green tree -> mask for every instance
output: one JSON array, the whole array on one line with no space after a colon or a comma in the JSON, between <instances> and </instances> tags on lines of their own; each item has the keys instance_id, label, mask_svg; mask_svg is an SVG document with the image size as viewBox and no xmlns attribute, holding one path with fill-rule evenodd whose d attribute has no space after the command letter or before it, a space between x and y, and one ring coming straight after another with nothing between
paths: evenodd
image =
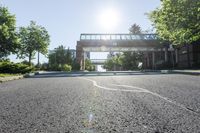
<instances>
[{"instance_id":1,"label":"green tree","mask_svg":"<svg viewBox=\"0 0 200 133\"><path fill-rule=\"evenodd\" d=\"M19 58L23 58L28 57L29 61L29 64L31 64L31 61L35 55L36 52L41 53L44 55L46 55L48 53L48 49L47 49L50 42L50 38L47 31L44 27L37 25L36 24L34 21L31 21L29 26L27 27L20 27L19 34L20 40L22 45L18 55ZM38 63L39 65L39 61L38 59ZM39 57L38 58L39 60Z\"/></svg>"},{"instance_id":2,"label":"green tree","mask_svg":"<svg viewBox=\"0 0 200 133\"><path fill-rule=\"evenodd\" d=\"M104 69L106 69L110 71L114 69L115 62L114 61L113 57L108 59L104 62L104 66L103 64Z\"/></svg>"},{"instance_id":3,"label":"green tree","mask_svg":"<svg viewBox=\"0 0 200 133\"><path fill-rule=\"evenodd\" d=\"M129 52L124 52L123 55L122 63L123 69L128 70L132 70L137 69L138 65L138 62L142 62L143 56L143 52L139 51L127 51ZM142 30L140 26L135 23L135 24L132 25L129 29L130 34L142 34Z\"/></svg>"},{"instance_id":4,"label":"green tree","mask_svg":"<svg viewBox=\"0 0 200 133\"><path fill-rule=\"evenodd\" d=\"M192 43L200 41L200 1L198 0L162 0L161 3L161 7L151 12L149 15L150 20L152 21L157 33L161 38L162 39L170 42L177 45L188 44L192 44Z\"/></svg>"},{"instance_id":5,"label":"green tree","mask_svg":"<svg viewBox=\"0 0 200 133\"><path fill-rule=\"evenodd\" d=\"M69 46L66 53L66 62L67 64L72 65L72 55L70 51Z\"/></svg>"},{"instance_id":6,"label":"green tree","mask_svg":"<svg viewBox=\"0 0 200 133\"><path fill-rule=\"evenodd\" d=\"M142 32L141 27L135 23L129 28L130 35L131 34L141 34Z\"/></svg>"},{"instance_id":7,"label":"green tree","mask_svg":"<svg viewBox=\"0 0 200 133\"><path fill-rule=\"evenodd\" d=\"M142 62L143 58L143 53L141 52L124 52L123 55L124 56L122 61L122 65L125 70L133 70L138 69L138 63L141 62Z\"/></svg>"},{"instance_id":8,"label":"green tree","mask_svg":"<svg viewBox=\"0 0 200 133\"><path fill-rule=\"evenodd\" d=\"M85 59L85 70L92 71L95 69L93 64L92 64L90 59Z\"/></svg>"},{"instance_id":9,"label":"green tree","mask_svg":"<svg viewBox=\"0 0 200 133\"><path fill-rule=\"evenodd\" d=\"M117 54L111 56L106 60L104 64L104 68L111 71L111 70L115 70L120 69L121 70L123 63L124 57L121 53L117 53Z\"/></svg>"},{"instance_id":10,"label":"green tree","mask_svg":"<svg viewBox=\"0 0 200 133\"><path fill-rule=\"evenodd\" d=\"M16 22L15 15L10 14L10 13L6 7L4 7L0 6L0 59L7 57L11 52L14 53L16 53L16 50L20 47L19 42L19 40L16 31Z\"/></svg>"},{"instance_id":11,"label":"green tree","mask_svg":"<svg viewBox=\"0 0 200 133\"><path fill-rule=\"evenodd\" d=\"M72 66L73 64L72 56L69 48L68 47L67 51L63 45L58 46L57 48L55 48L53 52L48 55L50 68L53 70L62 70L62 67L63 69L65 65L69 65ZM74 65L76 65L75 63Z\"/></svg>"}]
</instances>

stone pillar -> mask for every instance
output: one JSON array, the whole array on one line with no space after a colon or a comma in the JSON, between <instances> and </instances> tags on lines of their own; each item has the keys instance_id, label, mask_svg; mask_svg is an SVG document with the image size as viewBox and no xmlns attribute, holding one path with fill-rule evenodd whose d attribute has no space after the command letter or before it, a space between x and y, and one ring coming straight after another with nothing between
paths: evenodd
<instances>
[{"instance_id":1,"label":"stone pillar","mask_svg":"<svg viewBox=\"0 0 200 133\"><path fill-rule=\"evenodd\" d=\"M175 62L178 63L178 49L175 49Z\"/></svg>"},{"instance_id":2,"label":"stone pillar","mask_svg":"<svg viewBox=\"0 0 200 133\"><path fill-rule=\"evenodd\" d=\"M83 62L82 63L83 67L82 67L84 71L85 69L85 52L83 50L83 58L82 56Z\"/></svg>"},{"instance_id":3,"label":"stone pillar","mask_svg":"<svg viewBox=\"0 0 200 133\"><path fill-rule=\"evenodd\" d=\"M149 53L147 51L147 68L151 67L150 66L150 64Z\"/></svg>"},{"instance_id":4,"label":"stone pillar","mask_svg":"<svg viewBox=\"0 0 200 133\"><path fill-rule=\"evenodd\" d=\"M152 54L152 66L154 70L155 68L155 51L153 51Z\"/></svg>"},{"instance_id":5,"label":"stone pillar","mask_svg":"<svg viewBox=\"0 0 200 133\"><path fill-rule=\"evenodd\" d=\"M164 53L165 51L165 62L168 62L168 49L166 47Z\"/></svg>"},{"instance_id":6,"label":"stone pillar","mask_svg":"<svg viewBox=\"0 0 200 133\"><path fill-rule=\"evenodd\" d=\"M82 63L83 65L82 61L83 62L81 58L80 63L80 70L83 70L83 66Z\"/></svg>"}]
</instances>

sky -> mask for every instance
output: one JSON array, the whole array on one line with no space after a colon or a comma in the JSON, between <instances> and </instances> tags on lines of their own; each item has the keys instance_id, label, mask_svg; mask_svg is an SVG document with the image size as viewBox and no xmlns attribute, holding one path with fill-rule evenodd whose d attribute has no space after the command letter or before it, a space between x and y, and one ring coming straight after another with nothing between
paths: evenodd
<instances>
[{"instance_id":1,"label":"sky","mask_svg":"<svg viewBox=\"0 0 200 133\"><path fill-rule=\"evenodd\" d=\"M80 38L80 33L128 33L128 30L132 24L136 23L141 26L142 30L147 30L152 28L151 23L148 18L145 14L151 11L160 6L160 0L0 0L0 5L8 7L9 11L16 16L16 23L17 27L25 26L29 25L31 20L36 21L37 24L42 26L46 28L50 36L50 44L49 49L53 49L63 44L66 48L69 47L72 49L76 49L76 43ZM41 62L47 62L47 58L41 57ZM98 54L93 53L91 57L95 58ZM15 56L11 56L11 59L15 60Z\"/></svg>"}]
</instances>

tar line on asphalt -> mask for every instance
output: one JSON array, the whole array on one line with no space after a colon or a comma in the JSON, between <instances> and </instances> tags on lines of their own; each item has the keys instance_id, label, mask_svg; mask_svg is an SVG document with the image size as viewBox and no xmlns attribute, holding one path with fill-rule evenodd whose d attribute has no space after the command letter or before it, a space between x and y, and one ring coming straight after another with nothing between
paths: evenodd
<instances>
[{"instance_id":1,"label":"tar line on asphalt","mask_svg":"<svg viewBox=\"0 0 200 133\"><path fill-rule=\"evenodd\" d=\"M79 78L89 81L93 83L93 86L95 86L102 89L110 91L115 91L128 92L143 93L147 93L160 98L161 99L162 99L181 108L187 111L200 117L200 114L195 111L192 109L185 106L184 105L171 100L169 98L165 97L162 96L156 93L150 91L146 89L134 86L125 85L109 84L115 86L124 87L136 89L139 89L137 90L127 90L112 88L110 88L103 86L98 85L96 81L91 79L80 77Z\"/></svg>"}]
</instances>

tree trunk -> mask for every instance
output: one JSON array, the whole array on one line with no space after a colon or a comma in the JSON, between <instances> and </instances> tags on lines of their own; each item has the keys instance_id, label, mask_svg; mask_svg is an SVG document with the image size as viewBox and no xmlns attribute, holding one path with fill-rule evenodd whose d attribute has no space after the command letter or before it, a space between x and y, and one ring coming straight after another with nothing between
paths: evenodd
<instances>
[{"instance_id":1,"label":"tree trunk","mask_svg":"<svg viewBox=\"0 0 200 133\"><path fill-rule=\"evenodd\" d=\"M29 66L31 66L31 61L32 53L29 53Z\"/></svg>"}]
</instances>

